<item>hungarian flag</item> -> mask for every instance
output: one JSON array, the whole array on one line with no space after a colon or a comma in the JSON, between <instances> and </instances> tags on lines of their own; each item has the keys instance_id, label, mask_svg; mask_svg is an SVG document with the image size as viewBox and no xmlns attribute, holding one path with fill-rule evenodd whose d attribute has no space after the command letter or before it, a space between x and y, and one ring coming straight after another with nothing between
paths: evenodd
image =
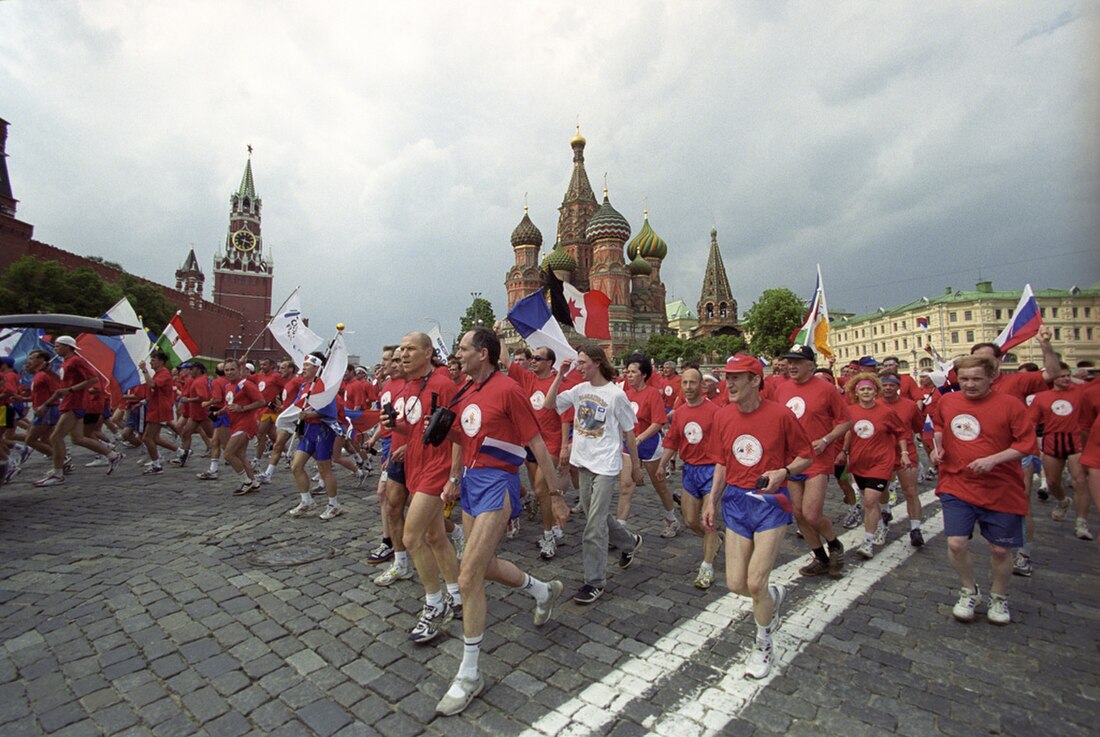
<instances>
[{"instance_id":1,"label":"hungarian flag","mask_svg":"<svg viewBox=\"0 0 1100 737\"><path fill-rule=\"evenodd\" d=\"M552 272L547 271L552 314L558 322L573 327L581 336L599 340L610 340L609 308L611 299L601 291L593 290L582 293L571 284L561 281Z\"/></svg>"},{"instance_id":2,"label":"hungarian flag","mask_svg":"<svg viewBox=\"0 0 1100 737\"><path fill-rule=\"evenodd\" d=\"M155 348L164 352L168 357L168 367L175 367L198 354L198 346L184 326L179 311L171 319L156 342Z\"/></svg>"},{"instance_id":3,"label":"hungarian flag","mask_svg":"<svg viewBox=\"0 0 1100 737\"><path fill-rule=\"evenodd\" d=\"M791 339L792 345L808 345L814 347L816 351L827 358L831 358L833 354L828 342L829 330L829 316L825 298L820 266L817 265L817 279L813 296L804 321L801 327L792 334Z\"/></svg>"},{"instance_id":4,"label":"hungarian flag","mask_svg":"<svg viewBox=\"0 0 1100 737\"><path fill-rule=\"evenodd\" d=\"M1026 284L1024 289L1010 321L994 341L1000 348L1003 353L1037 335L1042 324L1041 315L1030 284Z\"/></svg>"}]
</instances>

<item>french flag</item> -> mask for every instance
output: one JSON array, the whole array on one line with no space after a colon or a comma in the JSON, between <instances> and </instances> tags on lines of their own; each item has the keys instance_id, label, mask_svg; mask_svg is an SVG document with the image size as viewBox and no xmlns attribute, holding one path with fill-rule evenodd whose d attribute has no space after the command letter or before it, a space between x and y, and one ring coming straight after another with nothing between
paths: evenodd
<instances>
[{"instance_id":1,"label":"french flag","mask_svg":"<svg viewBox=\"0 0 1100 737\"><path fill-rule=\"evenodd\" d=\"M559 368L564 358L576 359L577 354L567 341L560 326L554 318L544 298L541 289L518 301L508 313L508 320L532 349L548 347L554 351L556 357L555 368Z\"/></svg>"},{"instance_id":2,"label":"french flag","mask_svg":"<svg viewBox=\"0 0 1100 737\"><path fill-rule=\"evenodd\" d=\"M1030 284L1026 284L1011 320L994 341L1000 348L1003 353L1037 335L1042 324L1040 312Z\"/></svg>"}]
</instances>

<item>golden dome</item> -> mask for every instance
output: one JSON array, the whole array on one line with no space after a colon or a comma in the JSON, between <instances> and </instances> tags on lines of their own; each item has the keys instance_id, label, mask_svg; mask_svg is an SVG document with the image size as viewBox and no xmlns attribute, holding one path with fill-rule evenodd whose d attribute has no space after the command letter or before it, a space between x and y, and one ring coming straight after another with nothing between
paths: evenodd
<instances>
[{"instance_id":1,"label":"golden dome","mask_svg":"<svg viewBox=\"0 0 1100 737\"><path fill-rule=\"evenodd\" d=\"M581 145L582 146L586 144L586 139L581 135L578 124L576 128L576 134L570 141L571 146Z\"/></svg>"}]
</instances>

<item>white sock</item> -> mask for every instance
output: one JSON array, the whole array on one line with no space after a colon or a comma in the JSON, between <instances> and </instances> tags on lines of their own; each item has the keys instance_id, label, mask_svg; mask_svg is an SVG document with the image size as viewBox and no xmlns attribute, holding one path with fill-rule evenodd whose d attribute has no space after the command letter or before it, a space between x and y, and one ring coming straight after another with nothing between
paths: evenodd
<instances>
[{"instance_id":1,"label":"white sock","mask_svg":"<svg viewBox=\"0 0 1100 737\"><path fill-rule=\"evenodd\" d=\"M546 602L549 598L549 588L547 584L525 573L525 581L521 588L534 597L537 603L542 604Z\"/></svg>"},{"instance_id":2,"label":"white sock","mask_svg":"<svg viewBox=\"0 0 1100 737\"><path fill-rule=\"evenodd\" d=\"M478 662L483 635L475 637L464 637L464 644L463 657L456 677L470 679L475 679L478 675ZM452 693L450 691L447 693L453 697L461 697L465 695L461 692Z\"/></svg>"},{"instance_id":3,"label":"white sock","mask_svg":"<svg viewBox=\"0 0 1100 737\"><path fill-rule=\"evenodd\" d=\"M433 610L438 611L443 607L443 595L441 591L438 591L434 593L427 593L425 597L425 601L428 607L432 608Z\"/></svg>"},{"instance_id":4,"label":"white sock","mask_svg":"<svg viewBox=\"0 0 1100 737\"><path fill-rule=\"evenodd\" d=\"M713 573L714 568L712 563L708 563L705 561L700 564L702 569L708 572Z\"/></svg>"},{"instance_id":5,"label":"white sock","mask_svg":"<svg viewBox=\"0 0 1100 737\"><path fill-rule=\"evenodd\" d=\"M556 538L560 539L564 537L564 533L562 529L559 525L554 525L551 531Z\"/></svg>"},{"instance_id":6,"label":"white sock","mask_svg":"<svg viewBox=\"0 0 1100 737\"><path fill-rule=\"evenodd\" d=\"M452 540L459 541L464 540L464 531L462 525L456 525L454 530L452 531L451 536Z\"/></svg>"},{"instance_id":7,"label":"white sock","mask_svg":"<svg viewBox=\"0 0 1100 737\"><path fill-rule=\"evenodd\" d=\"M674 510L667 510L665 513L665 520L671 522L676 522L676 517Z\"/></svg>"},{"instance_id":8,"label":"white sock","mask_svg":"<svg viewBox=\"0 0 1100 737\"><path fill-rule=\"evenodd\" d=\"M551 540L554 536L554 532L551 528L551 530L544 530L543 536L545 540Z\"/></svg>"},{"instance_id":9,"label":"white sock","mask_svg":"<svg viewBox=\"0 0 1100 737\"><path fill-rule=\"evenodd\" d=\"M311 493L307 492L305 493L301 493L300 496L302 504L309 505L313 504L313 501Z\"/></svg>"},{"instance_id":10,"label":"white sock","mask_svg":"<svg viewBox=\"0 0 1100 737\"><path fill-rule=\"evenodd\" d=\"M408 553L407 551L395 551L394 555L396 555L394 559L396 564L404 568L407 568L409 564Z\"/></svg>"},{"instance_id":11,"label":"white sock","mask_svg":"<svg viewBox=\"0 0 1100 737\"><path fill-rule=\"evenodd\" d=\"M462 596L461 596L459 584L457 583L447 583L446 585L448 594L451 598L453 603L458 605L462 604Z\"/></svg>"},{"instance_id":12,"label":"white sock","mask_svg":"<svg viewBox=\"0 0 1100 737\"><path fill-rule=\"evenodd\" d=\"M865 542L873 542L874 534L872 533L865 533Z\"/></svg>"},{"instance_id":13,"label":"white sock","mask_svg":"<svg viewBox=\"0 0 1100 737\"><path fill-rule=\"evenodd\" d=\"M771 647L772 643L771 633L769 631L767 626L762 626L758 624L757 627L757 644L767 647Z\"/></svg>"},{"instance_id":14,"label":"white sock","mask_svg":"<svg viewBox=\"0 0 1100 737\"><path fill-rule=\"evenodd\" d=\"M922 521L918 519L915 520L911 519L910 522L910 529L913 530L921 528Z\"/></svg>"},{"instance_id":15,"label":"white sock","mask_svg":"<svg viewBox=\"0 0 1100 737\"><path fill-rule=\"evenodd\" d=\"M265 471L265 476L271 479L276 470L276 466L269 464L268 465Z\"/></svg>"},{"instance_id":16,"label":"white sock","mask_svg":"<svg viewBox=\"0 0 1100 737\"><path fill-rule=\"evenodd\" d=\"M209 471L212 473L218 473L220 465L220 458L216 458L212 459L211 458Z\"/></svg>"},{"instance_id":17,"label":"white sock","mask_svg":"<svg viewBox=\"0 0 1100 737\"><path fill-rule=\"evenodd\" d=\"M622 525L625 527L628 527L627 523L625 519L618 519L617 521Z\"/></svg>"},{"instance_id":18,"label":"white sock","mask_svg":"<svg viewBox=\"0 0 1100 737\"><path fill-rule=\"evenodd\" d=\"M332 507L339 507L340 505L336 496L329 496L328 499L328 505Z\"/></svg>"}]
</instances>

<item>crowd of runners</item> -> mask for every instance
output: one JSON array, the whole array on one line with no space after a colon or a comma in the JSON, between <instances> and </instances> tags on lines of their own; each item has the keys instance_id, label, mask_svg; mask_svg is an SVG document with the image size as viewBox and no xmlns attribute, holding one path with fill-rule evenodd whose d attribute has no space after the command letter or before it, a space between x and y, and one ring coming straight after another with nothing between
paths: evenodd
<instances>
[{"instance_id":1,"label":"crowd of runners","mask_svg":"<svg viewBox=\"0 0 1100 737\"><path fill-rule=\"evenodd\" d=\"M502 539L515 537L525 507L541 525L539 557L555 559L572 513L582 515L581 548L583 576L571 599L591 606L605 594L610 555L622 570L636 564L645 543L632 516L632 499L643 485L653 487L661 504L660 538L691 532L700 542L695 588L711 588L720 551L729 591L751 598L757 636L744 670L751 679L768 676L786 589L769 578L791 524L810 553L799 573L806 578L844 576L845 549L824 507L831 478L839 484L846 505L842 528L864 528L855 556L870 559L887 540L893 497L900 491L908 518L908 545L924 546L918 481L935 477L950 561L961 583L954 618L970 622L983 604L988 622L1009 624L1008 589L1012 574L1033 575L1032 489L1060 521L1071 513L1065 475L1073 488L1073 535L1092 541L1087 519L1091 498L1100 505L1100 385L1085 367L1069 368L1053 351L1047 329L1037 336L1044 363L1002 374L999 347L980 342L948 370L908 376L893 356L824 367L812 347L796 345L769 364L751 355L734 355L714 371L631 355L618 372L598 345L579 345L576 360L561 360L547 347L508 352L494 331L479 327L461 336L455 355L441 362L426 333L408 333L399 345L386 346L376 367L349 366L334 399L322 405L324 352L282 362L225 360L211 374L204 363L190 362L169 370L166 356L155 349L139 367L145 380L111 409L105 384L68 335L52 340L53 351L33 351L23 367L0 358L0 404L3 408L0 478L10 484L39 453L50 465L34 486L61 486L74 471L70 445L88 449L109 476L130 456L150 476L196 468L198 479L238 496L254 494L288 470L300 497L287 515L331 520L344 514L337 488L349 478L361 488L374 468L382 538L367 560L385 567L372 582L387 587L417 576L425 604L408 638L419 645L433 642L453 619L461 620L465 648L456 676L436 708L441 714L459 714L484 687L478 661L486 623L486 580L523 591L532 598L535 626L549 622L565 591L563 581L540 579L496 554ZM989 597L984 600L969 552L975 528L989 545ZM291 405L302 410L293 430L277 427L276 418ZM670 470L681 465L681 489L669 488Z\"/></svg>"}]
</instances>

